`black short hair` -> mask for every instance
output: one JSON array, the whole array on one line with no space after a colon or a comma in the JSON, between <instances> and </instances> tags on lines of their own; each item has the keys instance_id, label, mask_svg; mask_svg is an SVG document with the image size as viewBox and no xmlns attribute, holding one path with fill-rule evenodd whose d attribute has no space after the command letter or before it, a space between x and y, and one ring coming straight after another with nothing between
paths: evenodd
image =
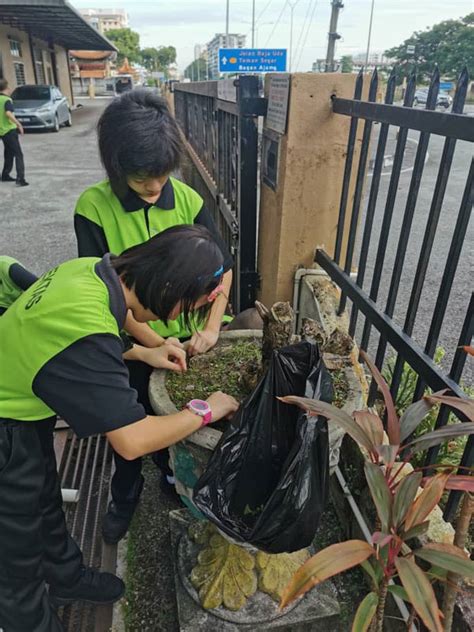
<instances>
[{"instance_id":1,"label":"black short hair","mask_svg":"<svg viewBox=\"0 0 474 632\"><path fill-rule=\"evenodd\" d=\"M0 92L5 90L8 86L9 85L7 80L4 78L0 78Z\"/></svg>"},{"instance_id":2,"label":"black short hair","mask_svg":"<svg viewBox=\"0 0 474 632\"><path fill-rule=\"evenodd\" d=\"M126 177L135 175L159 177L170 173L179 167L183 149L180 135L176 122L169 109L166 101L148 89L136 89L127 92L112 101L103 112L98 122L98 137L100 157L109 179L112 189L117 196L123 197L127 190Z\"/></svg>"},{"instance_id":3,"label":"black short hair","mask_svg":"<svg viewBox=\"0 0 474 632\"><path fill-rule=\"evenodd\" d=\"M143 307L150 309L165 325L171 312L178 303L182 302L182 315L187 328L192 329L202 322L210 309L211 303L194 312L194 305L199 298L212 292L221 282L224 258L219 247L205 227L198 225L180 225L168 229L146 241L127 250L119 256L112 258L112 265L127 287L133 290Z\"/></svg>"}]
</instances>

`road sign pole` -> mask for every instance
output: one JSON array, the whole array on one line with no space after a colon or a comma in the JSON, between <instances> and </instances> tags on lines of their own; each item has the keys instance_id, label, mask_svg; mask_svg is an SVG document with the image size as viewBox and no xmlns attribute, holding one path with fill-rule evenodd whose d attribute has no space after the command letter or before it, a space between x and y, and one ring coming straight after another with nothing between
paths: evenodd
<instances>
[{"instance_id":1,"label":"road sign pole","mask_svg":"<svg viewBox=\"0 0 474 632\"><path fill-rule=\"evenodd\" d=\"M226 48L229 48L229 20L230 4L230 0L227 0L226 3Z\"/></svg>"},{"instance_id":2,"label":"road sign pole","mask_svg":"<svg viewBox=\"0 0 474 632\"><path fill-rule=\"evenodd\" d=\"M335 46L336 42L341 36L337 32L337 28L339 12L344 6L342 0L332 0L332 9L331 13L328 43L325 72L334 72L335 70L334 66Z\"/></svg>"}]
</instances>

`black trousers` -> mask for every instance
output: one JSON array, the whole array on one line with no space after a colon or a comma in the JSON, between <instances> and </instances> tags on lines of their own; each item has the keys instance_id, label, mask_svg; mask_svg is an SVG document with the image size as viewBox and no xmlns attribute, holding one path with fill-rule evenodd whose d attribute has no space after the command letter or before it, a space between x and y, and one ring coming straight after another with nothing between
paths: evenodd
<instances>
[{"instance_id":1,"label":"black trousers","mask_svg":"<svg viewBox=\"0 0 474 632\"><path fill-rule=\"evenodd\" d=\"M7 632L59 632L63 629L54 611L50 606L46 590L46 583L52 585L71 586L80 578L83 554L67 532L62 505L60 485L57 473L53 442L54 418L44 421L21 422L0 420L0 628Z\"/></svg>"},{"instance_id":2,"label":"black trousers","mask_svg":"<svg viewBox=\"0 0 474 632\"><path fill-rule=\"evenodd\" d=\"M4 164L2 173L2 177L9 176L12 170L14 159L16 164L16 177L17 181L21 181L25 179L25 169L22 149L21 149L18 130L14 129L1 137L4 145Z\"/></svg>"},{"instance_id":3,"label":"black trousers","mask_svg":"<svg viewBox=\"0 0 474 632\"><path fill-rule=\"evenodd\" d=\"M115 471L111 485L111 492L113 500L118 506L130 503L136 503L141 491L141 481L142 459L140 458L130 461L125 460L114 451ZM136 361L125 361L130 377L130 385L138 392L138 401L144 406L146 413L151 415L155 414L150 402L148 392L149 379L153 368L144 363ZM172 476L172 471L168 466L169 456L168 448L153 453L152 459L164 475Z\"/></svg>"}]
</instances>

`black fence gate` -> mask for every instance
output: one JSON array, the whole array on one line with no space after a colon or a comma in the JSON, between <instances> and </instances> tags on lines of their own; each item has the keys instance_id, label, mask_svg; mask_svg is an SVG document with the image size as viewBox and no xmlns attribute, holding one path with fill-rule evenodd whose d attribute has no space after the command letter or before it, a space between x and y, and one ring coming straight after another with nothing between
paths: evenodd
<instances>
[{"instance_id":1,"label":"black fence gate","mask_svg":"<svg viewBox=\"0 0 474 632\"><path fill-rule=\"evenodd\" d=\"M231 303L235 313L254 305L258 281L256 262L257 243L258 153L258 117L264 115L267 101L259 96L258 78L254 76L241 76L234 80L187 83L179 83L174 86L175 116L184 135L191 167L186 174L186 181L201 194L232 254L235 262Z\"/></svg>"},{"instance_id":2,"label":"black fence gate","mask_svg":"<svg viewBox=\"0 0 474 632\"><path fill-rule=\"evenodd\" d=\"M474 118L463 114L469 76L464 69L459 78L451 112L436 111L440 85L439 73L436 69L432 77L424 109L414 108L416 78L413 74L408 81L402 106L393 105L396 81L395 71L389 77L384 104L376 102L378 79L376 70L372 77L367 101L362 101L363 75L358 76L353 99L333 98L333 112L351 118L334 258L320 248L316 252L315 260L341 289L340 311L344 310L348 299L352 302L349 334L360 338L360 348L367 351L374 328L379 334L375 365L381 370L387 357L387 346L391 346L396 355L391 381L392 396L398 395L405 362L419 375L412 400L420 399L427 387L435 391L447 388L461 398L466 396L460 384L467 357L461 346L471 344L474 331L474 295L466 298L467 310L449 372L445 372L433 360L446 314L448 302L461 255L473 206L474 160L467 167L467 176L457 209L453 208L451 219L454 228L447 252L433 252L457 141L474 141ZM415 250L418 257L402 327L393 320L409 242L415 222L421 221L416 212L431 134L444 137L444 144L421 242ZM396 235L394 225L394 207L400 192L400 178L410 129L420 132L403 215ZM388 133L391 125L398 129L386 200L377 227L374 221L386 151ZM412 338L423 290L428 284L431 295L436 297L423 349ZM373 123L380 125L366 209L361 209L365 185ZM385 305L380 307L382 275L387 273L386 260L387 245L391 239L396 241L396 254L386 282L388 289ZM435 255L445 264L438 283L427 276L430 258ZM453 519L461 492L452 491L445 509L445 518ZM358 123L364 121L361 150L356 172L353 163ZM466 445L460 466L474 465L474 443L472 435ZM448 423L449 411L442 406L436 422L436 429ZM371 281L366 281L369 247L374 253ZM349 186L355 176L355 190L352 208L348 210ZM435 463L439 448L432 448L427 455L426 465ZM377 388L373 382L369 397L369 404L373 403ZM357 327L359 316L364 316L362 326ZM352 275L353 265L357 268L356 278ZM354 257L358 247L359 251L358 262ZM472 292L472 278L468 290ZM356 242L361 234L361 244Z\"/></svg>"}]
</instances>

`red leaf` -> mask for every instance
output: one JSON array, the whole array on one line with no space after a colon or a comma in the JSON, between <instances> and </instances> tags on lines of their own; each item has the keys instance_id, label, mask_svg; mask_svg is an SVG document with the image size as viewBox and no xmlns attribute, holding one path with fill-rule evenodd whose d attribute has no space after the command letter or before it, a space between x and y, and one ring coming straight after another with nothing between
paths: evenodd
<instances>
[{"instance_id":1,"label":"red leaf","mask_svg":"<svg viewBox=\"0 0 474 632\"><path fill-rule=\"evenodd\" d=\"M389 439L391 445L400 445L400 426L392 396L389 388L381 373L365 352L361 351L361 356L371 371L372 375L383 395L385 401L387 416L387 432Z\"/></svg>"},{"instance_id":2,"label":"red leaf","mask_svg":"<svg viewBox=\"0 0 474 632\"><path fill-rule=\"evenodd\" d=\"M445 486L445 490L452 490L468 492L474 493L474 477L470 476L460 475L451 475L448 479ZM422 481L423 488L433 477L425 477Z\"/></svg>"}]
</instances>

